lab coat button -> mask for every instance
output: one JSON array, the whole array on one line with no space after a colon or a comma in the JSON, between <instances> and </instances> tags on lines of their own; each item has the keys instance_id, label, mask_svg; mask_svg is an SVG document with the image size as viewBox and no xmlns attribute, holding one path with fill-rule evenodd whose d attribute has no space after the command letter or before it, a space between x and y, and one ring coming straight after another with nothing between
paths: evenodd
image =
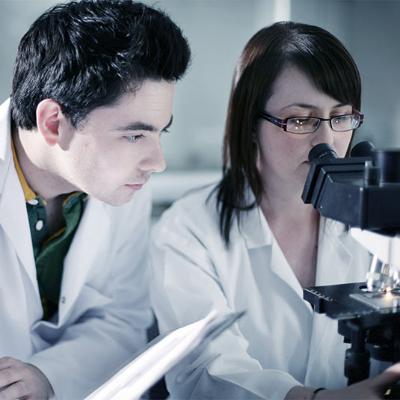
<instances>
[{"instance_id":1,"label":"lab coat button","mask_svg":"<svg viewBox=\"0 0 400 400\"><path fill-rule=\"evenodd\" d=\"M66 303L66 298L67 297L63 296L61 298L61 303L64 304Z\"/></svg>"},{"instance_id":2,"label":"lab coat button","mask_svg":"<svg viewBox=\"0 0 400 400\"><path fill-rule=\"evenodd\" d=\"M42 230L42 229L44 225L43 221L42 220L38 220L35 226L36 230L38 231Z\"/></svg>"}]
</instances>

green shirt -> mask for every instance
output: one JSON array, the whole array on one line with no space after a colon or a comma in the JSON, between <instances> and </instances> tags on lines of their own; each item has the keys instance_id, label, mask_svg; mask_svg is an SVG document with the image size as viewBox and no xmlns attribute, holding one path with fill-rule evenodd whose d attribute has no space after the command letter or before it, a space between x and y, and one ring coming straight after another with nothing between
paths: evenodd
<instances>
[{"instance_id":1,"label":"green shirt","mask_svg":"<svg viewBox=\"0 0 400 400\"><path fill-rule=\"evenodd\" d=\"M49 238L47 219L44 200L39 197L30 200L26 202L36 267L38 285L44 312L43 319L47 320L51 318L58 309L58 305L60 294L63 271L63 263L79 224L84 208L85 201L87 197L85 193L77 192L68 196L63 204L63 212L64 224L63 228Z\"/></svg>"},{"instance_id":2,"label":"green shirt","mask_svg":"<svg viewBox=\"0 0 400 400\"><path fill-rule=\"evenodd\" d=\"M58 309L62 278L64 261L82 216L87 195L81 192L76 192L69 195L63 202L63 225L61 229L49 238L46 210L45 208L46 202L30 188L22 171L13 145L13 154L14 162L19 179L24 192L31 235L34 255L37 273L37 280L43 308L43 320L49 320L53 316Z\"/></svg>"}]
</instances>

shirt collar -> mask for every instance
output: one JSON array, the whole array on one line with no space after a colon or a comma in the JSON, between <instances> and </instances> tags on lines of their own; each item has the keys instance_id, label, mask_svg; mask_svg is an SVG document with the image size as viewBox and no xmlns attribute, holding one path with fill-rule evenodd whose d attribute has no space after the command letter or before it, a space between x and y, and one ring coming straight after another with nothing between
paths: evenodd
<instances>
[{"instance_id":1,"label":"shirt collar","mask_svg":"<svg viewBox=\"0 0 400 400\"><path fill-rule=\"evenodd\" d=\"M28 202L35 199L39 197L31 188L28 183L24 175L17 156L15 147L13 139L11 143L13 158L17 174L24 193L25 201ZM70 193L64 200L63 203L63 207L73 203L77 199L86 199L88 194L78 191ZM42 199L43 203L47 202L43 199Z\"/></svg>"},{"instance_id":2,"label":"shirt collar","mask_svg":"<svg viewBox=\"0 0 400 400\"><path fill-rule=\"evenodd\" d=\"M26 203L27 202L32 200L36 198L37 198L37 194L31 189L24 175L22 170L17 156L15 147L14 142L12 139L11 142L13 158L17 174L23 190Z\"/></svg>"}]
</instances>

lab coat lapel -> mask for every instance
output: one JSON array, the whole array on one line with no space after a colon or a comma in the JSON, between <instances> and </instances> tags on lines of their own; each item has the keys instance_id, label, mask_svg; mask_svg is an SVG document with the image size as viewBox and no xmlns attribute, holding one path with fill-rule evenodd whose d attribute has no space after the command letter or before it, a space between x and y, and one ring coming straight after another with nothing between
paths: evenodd
<instances>
[{"instance_id":1,"label":"lab coat lapel","mask_svg":"<svg viewBox=\"0 0 400 400\"><path fill-rule=\"evenodd\" d=\"M272 244L272 234L269 227L267 222L259 207L255 207L247 212L242 213L240 221L240 225L238 233L242 236L248 249L253 249Z\"/></svg>"},{"instance_id":2,"label":"lab coat lapel","mask_svg":"<svg viewBox=\"0 0 400 400\"><path fill-rule=\"evenodd\" d=\"M256 207L241 216L240 227L240 232L244 239L249 252L251 261L256 263L260 262L258 257L253 256L257 254L256 249L266 246L270 247L271 260L264 260L265 266L270 265L273 272L284 282L302 299L302 288L273 235L270 229L267 221L260 207Z\"/></svg>"},{"instance_id":3,"label":"lab coat lapel","mask_svg":"<svg viewBox=\"0 0 400 400\"><path fill-rule=\"evenodd\" d=\"M85 207L85 210L64 263L63 279L60 297L59 318L59 324L62 324L76 301L89 272L92 268L96 268L95 264L101 262L106 255L108 246L112 240L111 236L112 234L110 227L111 223L109 214L104 211L105 204L93 198L89 198Z\"/></svg>"},{"instance_id":4,"label":"lab coat lapel","mask_svg":"<svg viewBox=\"0 0 400 400\"><path fill-rule=\"evenodd\" d=\"M314 314L312 335L307 375L306 380L306 384L311 385L323 386L334 379L335 376L340 376L344 365L344 354L346 346L343 342L343 338L337 334L338 325L336 320L331 319L325 315ZM352 264L353 257L351 251L357 251L348 243L349 237L343 224L330 220L321 219L319 235L316 286L339 284L352 281ZM309 380L311 376L315 376L315 370L318 370L319 382L313 382ZM332 348L336 349L336 353L332 353ZM321 351L325 353L324 357L321 357ZM338 385L342 384L342 380L339 380ZM320 360L324 360L323 364Z\"/></svg>"},{"instance_id":5,"label":"lab coat lapel","mask_svg":"<svg viewBox=\"0 0 400 400\"><path fill-rule=\"evenodd\" d=\"M259 206L254 206L253 208L241 213L239 223L232 236L237 235L237 237L243 238L246 246L249 249L258 248L267 245L271 245L272 241L272 234L261 209ZM251 204L255 203L255 196L248 186L245 191L245 204Z\"/></svg>"},{"instance_id":6,"label":"lab coat lapel","mask_svg":"<svg viewBox=\"0 0 400 400\"><path fill-rule=\"evenodd\" d=\"M352 256L351 249L348 243L349 239L344 225L338 222L331 220L321 219L319 232L318 253L316 281L316 286L321 285L329 285L342 283L346 282L351 275L351 270L350 265L353 257Z\"/></svg>"},{"instance_id":7,"label":"lab coat lapel","mask_svg":"<svg viewBox=\"0 0 400 400\"><path fill-rule=\"evenodd\" d=\"M11 133L8 106L8 102L1 106L0 115L0 225L10 240L22 265L25 269L37 293L38 289L36 276L36 272L29 224L24 196L12 159L11 144Z\"/></svg>"}]
</instances>

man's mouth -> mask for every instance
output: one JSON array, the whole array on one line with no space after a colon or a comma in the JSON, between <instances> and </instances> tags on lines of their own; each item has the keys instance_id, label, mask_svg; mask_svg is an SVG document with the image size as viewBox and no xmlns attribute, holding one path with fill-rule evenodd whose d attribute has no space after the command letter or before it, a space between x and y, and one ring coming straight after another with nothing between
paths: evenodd
<instances>
[{"instance_id":1,"label":"man's mouth","mask_svg":"<svg viewBox=\"0 0 400 400\"><path fill-rule=\"evenodd\" d=\"M147 181L140 181L142 182L138 182L126 184L124 185L129 188L134 190L138 190L142 188L146 182Z\"/></svg>"}]
</instances>

